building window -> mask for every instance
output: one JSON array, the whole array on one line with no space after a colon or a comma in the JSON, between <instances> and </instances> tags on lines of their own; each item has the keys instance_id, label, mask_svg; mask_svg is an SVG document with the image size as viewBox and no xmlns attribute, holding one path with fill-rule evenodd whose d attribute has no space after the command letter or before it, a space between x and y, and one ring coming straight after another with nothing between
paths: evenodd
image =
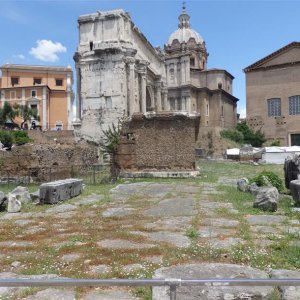
<instances>
[{"instance_id":1,"label":"building window","mask_svg":"<svg viewBox=\"0 0 300 300\"><path fill-rule=\"evenodd\" d=\"M221 111L221 116L224 117L224 106L222 104Z\"/></svg>"},{"instance_id":2,"label":"building window","mask_svg":"<svg viewBox=\"0 0 300 300\"><path fill-rule=\"evenodd\" d=\"M279 98L272 98L274 99L269 99L267 100L268 112L268 117L272 117L281 116L281 99Z\"/></svg>"},{"instance_id":3,"label":"building window","mask_svg":"<svg viewBox=\"0 0 300 300\"><path fill-rule=\"evenodd\" d=\"M169 71L170 78L170 82L173 83L175 82L175 76L174 72L175 74L174 68L174 64L170 64Z\"/></svg>"},{"instance_id":4,"label":"building window","mask_svg":"<svg viewBox=\"0 0 300 300\"><path fill-rule=\"evenodd\" d=\"M112 109L112 98L110 97L105 97L105 101L106 109Z\"/></svg>"},{"instance_id":5,"label":"building window","mask_svg":"<svg viewBox=\"0 0 300 300\"><path fill-rule=\"evenodd\" d=\"M31 96L32 98L36 98L37 96L37 91L35 90L31 90Z\"/></svg>"},{"instance_id":6,"label":"building window","mask_svg":"<svg viewBox=\"0 0 300 300\"><path fill-rule=\"evenodd\" d=\"M33 81L33 85L41 85L42 81L42 79L40 78L34 78Z\"/></svg>"},{"instance_id":7,"label":"building window","mask_svg":"<svg viewBox=\"0 0 300 300\"><path fill-rule=\"evenodd\" d=\"M184 111L188 109L185 107L187 107L186 103L187 103L186 97L183 97L182 100L182 102L181 109Z\"/></svg>"},{"instance_id":8,"label":"building window","mask_svg":"<svg viewBox=\"0 0 300 300\"><path fill-rule=\"evenodd\" d=\"M10 91L10 99L16 99L16 91Z\"/></svg>"},{"instance_id":9,"label":"building window","mask_svg":"<svg viewBox=\"0 0 300 300\"><path fill-rule=\"evenodd\" d=\"M181 112L182 108L182 103L181 98L176 98L175 110L180 110Z\"/></svg>"},{"instance_id":10,"label":"building window","mask_svg":"<svg viewBox=\"0 0 300 300\"><path fill-rule=\"evenodd\" d=\"M300 113L300 95L295 95L297 96L293 96L289 97L289 115L299 115Z\"/></svg>"},{"instance_id":11,"label":"building window","mask_svg":"<svg viewBox=\"0 0 300 300\"><path fill-rule=\"evenodd\" d=\"M11 77L11 84L12 86L19 85L19 77Z\"/></svg>"},{"instance_id":12,"label":"building window","mask_svg":"<svg viewBox=\"0 0 300 300\"><path fill-rule=\"evenodd\" d=\"M192 57L190 59L190 66L195 66L195 59L196 58Z\"/></svg>"},{"instance_id":13,"label":"building window","mask_svg":"<svg viewBox=\"0 0 300 300\"><path fill-rule=\"evenodd\" d=\"M30 108L37 111L37 104L32 104L31 103Z\"/></svg>"},{"instance_id":14,"label":"building window","mask_svg":"<svg viewBox=\"0 0 300 300\"><path fill-rule=\"evenodd\" d=\"M298 133L296 134L291 134L291 146L300 146L300 134Z\"/></svg>"},{"instance_id":15,"label":"building window","mask_svg":"<svg viewBox=\"0 0 300 300\"><path fill-rule=\"evenodd\" d=\"M209 116L209 103L207 103L206 106L206 116Z\"/></svg>"},{"instance_id":16,"label":"building window","mask_svg":"<svg viewBox=\"0 0 300 300\"><path fill-rule=\"evenodd\" d=\"M169 98L170 108L170 110L174 111L176 108L176 100L173 98Z\"/></svg>"},{"instance_id":17,"label":"building window","mask_svg":"<svg viewBox=\"0 0 300 300\"><path fill-rule=\"evenodd\" d=\"M63 79L55 79L56 85L57 86L63 86Z\"/></svg>"},{"instance_id":18,"label":"building window","mask_svg":"<svg viewBox=\"0 0 300 300\"><path fill-rule=\"evenodd\" d=\"M62 121L58 120L60 121L56 121L55 125L55 129L56 131L60 131L63 130L63 125Z\"/></svg>"}]
</instances>

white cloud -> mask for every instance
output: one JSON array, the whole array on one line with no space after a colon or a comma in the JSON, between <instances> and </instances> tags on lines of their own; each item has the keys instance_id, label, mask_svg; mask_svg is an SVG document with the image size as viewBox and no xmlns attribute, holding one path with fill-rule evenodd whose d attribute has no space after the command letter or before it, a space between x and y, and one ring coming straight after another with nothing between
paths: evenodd
<instances>
[{"instance_id":1,"label":"white cloud","mask_svg":"<svg viewBox=\"0 0 300 300\"><path fill-rule=\"evenodd\" d=\"M37 59L40 60L47 62L55 62L59 60L57 53L63 53L67 52L67 49L61 43L57 42L53 42L50 40L39 40L35 43L37 43L37 47L33 48L31 48L30 53L32 55Z\"/></svg>"},{"instance_id":2,"label":"white cloud","mask_svg":"<svg viewBox=\"0 0 300 300\"><path fill-rule=\"evenodd\" d=\"M25 59L25 56L22 54L17 54L12 57L17 58L23 60Z\"/></svg>"},{"instance_id":3,"label":"white cloud","mask_svg":"<svg viewBox=\"0 0 300 300\"><path fill-rule=\"evenodd\" d=\"M246 118L246 109L247 108L243 107L239 109L238 113L240 114L240 118Z\"/></svg>"}]
</instances>

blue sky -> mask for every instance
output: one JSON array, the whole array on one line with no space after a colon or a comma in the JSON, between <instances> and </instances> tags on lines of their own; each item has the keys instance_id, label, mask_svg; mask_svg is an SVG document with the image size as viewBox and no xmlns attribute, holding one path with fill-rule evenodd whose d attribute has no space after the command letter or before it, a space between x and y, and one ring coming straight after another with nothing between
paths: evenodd
<instances>
[{"instance_id":1,"label":"blue sky","mask_svg":"<svg viewBox=\"0 0 300 300\"><path fill-rule=\"evenodd\" d=\"M1 35L0 64L11 63L49 65L70 65L74 67L73 56L78 42L77 19L79 15L102 10L121 8L129 12L134 22L149 40L153 46L163 46L172 32L176 30L178 23L178 16L181 11L182 1L100 1L83 1L79 0L57 1L46 1L42 0L30 1L21 0L17 1L6 1L0 0L0 31ZM245 76L242 69L278 49L293 41L299 41L300 28L299 21L300 1L242 1L213 0L207 1L195 0L186 2L187 10L191 18L191 26L204 38L209 53L208 68L224 68L235 77L234 84L234 95L239 98L238 111L245 113Z\"/></svg>"}]
</instances>

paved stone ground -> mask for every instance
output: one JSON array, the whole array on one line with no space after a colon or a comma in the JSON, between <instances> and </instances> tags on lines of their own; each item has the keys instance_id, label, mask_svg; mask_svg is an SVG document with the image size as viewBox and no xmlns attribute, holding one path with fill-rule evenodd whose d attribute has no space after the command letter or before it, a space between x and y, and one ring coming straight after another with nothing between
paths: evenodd
<instances>
[{"instance_id":1,"label":"paved stone ground","mask_svg":"<svg viewBox=\"0 0 300 300\"><path fill-rule=\"evenodd\" d=\"M274 241L266 237L272 235L280 237L287 233L300 234L300 225L299 220L292 219L279 212L273 215L242 215L230 201L219 201L223 193L216 188L218 184L175 181L173 183L160 183L144 182L120 184L110 191L111 201L102 202L104 196L95 194L85 197L78 197L69 202L42 209L34 213L25 212L0 215L0 222L10 228L11 233L7 239L1 231L0 247L1 259L9 261L15 258L9 266L0 266L0 278L21 277L28 267L29 256L34 262L33 257L44 253L36 253L33 237L38 237L45 250L50 244L57 255L57 268L69 268L75 265L85 271L87 277L106 278L114 277L116 270L127 276L133 275L150 265L156 269L173 263L165 260L164 252L157 249L163 249L167 252L185 249L196 244L208 248L212 251L230 251L230 247L242 245L246 242L240 235L240 226L247 224L254 241L258 248L269 247ZM82 293L78 299L136 299L128 290L120 288L107 290L91 289ZM31 300L40 299L75 299L75 289L48 288L41 291L34 291L23 299ZM113 259L109 262L102 262L101 255L113 253L118 256L126 256L128 251L131 260L115 267ZM24 292L24 288L0 288L0 299L16 299L17 295ZM87 237L84 228L94 230L95 235ZM90 257L86 253L92 249L101 254ZM233 184L234 179L226 181L223 177L220 181L228 185ZM74 226L74 220L79 220L76 229L69 230ZM293 290L283 289L284 293L293 293ZM289 273L277 273L288 277ZM56 275L38 275L51 277Z\"/></svg>"}]
</instances>

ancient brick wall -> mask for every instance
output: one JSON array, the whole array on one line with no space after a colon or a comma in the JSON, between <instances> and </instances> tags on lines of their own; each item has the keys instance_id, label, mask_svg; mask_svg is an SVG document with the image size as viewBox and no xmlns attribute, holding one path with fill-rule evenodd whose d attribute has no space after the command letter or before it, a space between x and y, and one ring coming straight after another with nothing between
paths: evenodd
<instances>
[{"instance_id":1,"label":"ancient brick wall","mask_svg":"<svg viewBox=\"0 0 300 300\"><path fill-rule=\"evenodd\" d=\"M217 127L201 126L196 144L196 147L204 150L204 156L207 156L215 158L220 158L224 157L224 152L225 154L226 149L239 147L240 146L236 143L232 141L225 139L220 136L220 131L224 129L224 128Z\"/></svg>"},{"instance_id":2,"label":"ancient brick wall","mask_svg":"<svg viewBox=\"0 0 300 300\"><path fill-rule=\"evenodd\" d=\"M116 157L118 166L121 170L142 171L177 170L195 170L195 138L198 133L199 121L199 117L188 117L182 114L164 113L149 115L135 114L130 121L124 126L122 136L119 143Z\"/></svg>"},{"instance_id":3,"label":"ancient brick wall","mask_svg":"<svg viewBox=\"0 0 300 300\"><path fill-rule=\"evenodd\" d=\"M37 144L74 144L74 134L73 130L50 131L43 132L36 130L28 130L28 136Z\"/></svg>"},{"instance_id":4,"label":"ancient brick wall","mask_svg":"<svg viewBox=\"0 0 300 300\"><path fill-rule=\"evenodd\" d=\"M27 145L13 147L11 151L0 151L0 176L5 178L9 174L10 177L23 176L30 176L40 180L44 180L43 174L48 174L49 172L56 173L61 175L65 172L69 173L72 167L77 168L82 168L85 166L89 166L98 162L98 151L97 147L85 144L69 145L42 145L44 144L36 145L29 144Z\"/></svg>"}]
</instances>

